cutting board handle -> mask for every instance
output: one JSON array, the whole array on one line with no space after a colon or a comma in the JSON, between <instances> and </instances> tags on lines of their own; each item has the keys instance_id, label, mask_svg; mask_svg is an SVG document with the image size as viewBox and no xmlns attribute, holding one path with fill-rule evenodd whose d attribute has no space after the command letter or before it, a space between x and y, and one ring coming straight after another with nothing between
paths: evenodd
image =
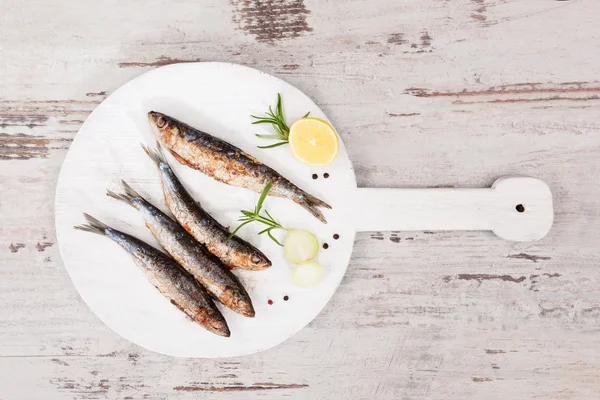
<instances>
[{"instance_id":1,"label":"cutting board handle","mask_svg":"<svg viewBox=\"0 0 600 400\"><path fill-rule=\"evenodd\" d=\"M540 180L528 177L502 177L495 181L491 188L477 189L436 188L413 189L358 188L356 194L351 201L352 220L356 221L356 231L473 230L483 230L492 231L501 238L514 241L530 241L542 239L549 231L553 223L553 205L552 194L547 184Z\"/></svg>"}]
</instances>

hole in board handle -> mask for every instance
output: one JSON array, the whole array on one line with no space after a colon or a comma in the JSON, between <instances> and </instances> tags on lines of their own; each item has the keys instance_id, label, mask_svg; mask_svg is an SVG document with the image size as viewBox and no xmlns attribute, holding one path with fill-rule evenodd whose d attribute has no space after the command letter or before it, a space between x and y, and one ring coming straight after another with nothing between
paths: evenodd
<instances>
[{"instance_id":1,"label":"hole in board handle","mask_svg":"<svg viewBox=\"0 0 600 400\"><path fill-rule=\"evenodd\" d=\"M518 204L515 208L519 213L523 213L525 211L525 207L521 204Z\"/></svg>"}]
</instances>

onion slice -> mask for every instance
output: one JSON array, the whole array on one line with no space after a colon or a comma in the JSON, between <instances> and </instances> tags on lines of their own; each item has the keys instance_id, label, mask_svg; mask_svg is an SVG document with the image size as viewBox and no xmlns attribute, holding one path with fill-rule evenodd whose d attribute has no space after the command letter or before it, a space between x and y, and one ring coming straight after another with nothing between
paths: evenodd
<instances>
[{"instance_id":1,"label":"onion slice","mask_svg":"<svg viewBox=\"0 0 600 400\"><path fill-rule=\"evenodd\" d=\"M292 272L292 279L295 284L301 287L307 288L315 285L320 282L324 274L324 270L322 265L315 261L311 261L306 263L300 264L295 267Z\"/></svg>"},{"instance_id":2,"label":"onion slice","mask_svg":"<svg viewBox=\"0 0 600 400\"><path fill-rule=\"evenodd\" d=\"M290 262L294 264L300 264L312 260L317 254L319 250L319 242L316 236L311 232L304 230L290 230L284 242L284 257Z\"/></svg>"}]
</instances>

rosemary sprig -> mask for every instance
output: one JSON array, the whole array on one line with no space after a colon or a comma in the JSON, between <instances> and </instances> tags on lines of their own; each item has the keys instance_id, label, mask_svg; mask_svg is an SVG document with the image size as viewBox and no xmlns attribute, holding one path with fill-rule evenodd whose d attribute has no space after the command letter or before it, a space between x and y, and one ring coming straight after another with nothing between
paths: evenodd
<instances>
[{"instance_id":1,"label":"rosemary sprig","mask_svg":"<svg viewBox=\"0 0 600 400\"><path fill-rule=\"evenodd\" d=\"M274 139L279 141L270 145L264 146L256 146L263 149L278 147L289 142L289 128L285 120L282 107L281 95L278 92L277 103L274 112L271 106L269 106L269 111L265 112L266 116L259 116L251 115L252 118L257 119L252 123L253 125L260 124L271 124L276 133L271 135L256 134L257 137L265 139ZM305 118L309 116L310 112L308 112L301 118Z\"/></svg>"},{"instance_id":2,"label":"rosemary sprig","mask_svg":"<svg viewBox=\"0 0 600 400\"><path fill-rule=\"evenodd\" d=\"M263 191L253 211L241 210L242 216L237 220L242 223L229 235L226 241L228 241L244 226L252 222L259 222L268 226L267 228L258 233L260 235L266 233L276 243L280 246L284 246L273 236L272 231L276 229L286 229L277 222L266 209L264 210L266 215L261 216L260 213L262 209L262 206L272 186L272 182L269 182Z\"/></svg>"}]
</instances>

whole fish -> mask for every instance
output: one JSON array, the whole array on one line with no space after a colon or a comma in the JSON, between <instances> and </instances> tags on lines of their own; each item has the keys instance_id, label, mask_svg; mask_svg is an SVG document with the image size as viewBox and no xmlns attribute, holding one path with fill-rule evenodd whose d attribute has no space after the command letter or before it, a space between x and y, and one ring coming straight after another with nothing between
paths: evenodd
<instances>
[{"instance_id":1,"label":"whole fish","mask_svg":"<svg viewBox=\"0 0 600 400\"><path fill-rule=\"evenodd\" d=\"M255 313L250 297L237 277L217 258L185 231L180 225L150 203L129 186L126 182L122 181L125 190L124 194L117 194L109 190L107 195L131 205L139 211L144 219L147 226L164 249L207 290L210 295L235 312L248 317L254 317Z\"/></svg>"},{"instance_id":2,"label":"whole fish","mask_svg":"<svg viewBox=\"0 0 600 400\"><path fill-rule=\"evenodd\" d=\"M207 292L173 260L161 252L141 240L112 228L87 214L83 214L89 223L73 227L79 230L95 233L106 236L117 243L130 253L136 263L143 271L152 284L178 308L196 322L211 332L221 336L229 337L230 333L227 323L222 314L216 307Z\"/></svg>"},{"instance_id":3,"label":"whole fish","mask_svg":"<svg viewBox=\"0 0 600 400\"><path fill-rule=\"evenodd\" d=\"M157 150L152 150L142 144L143 149L154 162L158 168L162 183L166 203L171 212L182 227L198 241L206 246L209 251L216 256L226 265L232 269L262 270L271 266L271 261L258 249L242 239L234 235L229 241L230 232L201 207L191 196L179 180L164 157L157 142Z\"/></svg>"},{"instance_id":4,"label":"whole fish","mask_svg":"<svg viewBox=\"0 0 600 400\"><path fill-rule=\"evenodd\" d=\"M326 224L326 220L319 207L331 209L328 204L302 190L271 168L263 164L240 149L220 139L210 135L162 113L152 111L148 113L149 121L153 128L158 139L174 156L181 163L196 169L218 181L234 186L246 188L260 193L270 181L273 185L269 195L291 199Z\"/></svg>"}]
</instances>

